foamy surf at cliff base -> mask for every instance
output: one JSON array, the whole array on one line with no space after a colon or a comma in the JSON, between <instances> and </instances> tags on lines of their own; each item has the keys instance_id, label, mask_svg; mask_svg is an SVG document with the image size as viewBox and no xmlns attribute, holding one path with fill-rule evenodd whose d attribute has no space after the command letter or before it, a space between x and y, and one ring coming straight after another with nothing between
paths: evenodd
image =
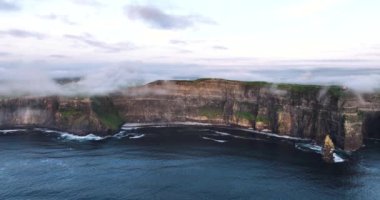
<instances>
[{"instance_id":1,"label":"foamy surf at cliff base","mask_svg":"<svg viewBox=\"0 0 380 200\"><path fill-rule=\"evenodd\" d=\"M121 128L121 130L135 130L143 128L154 128L175 127L187 126L202 127L214 127L219 128L217 127L224 128L234 130L238 130L255 134L258 134L270 137L289 140L300 141L312 141L309 139L305 139L303 138L284 135L279 135L275 133L273 133L268 130L261 131L257 130L254 130L250 128L241 128L237 127L233 128L223 125L214 125L209 123L195 122L190 122L186 121L184 122L170 122L164 123L166 122L160 123L128 123L124 124ZM215 133L226 136L231 134L224 132L216 131Z\"/></svg>"},{"instance_id":2,"label":"foamy surf at cliff base","mask_svg":"<svg viewBox=\"0 0 380 200\"><path fill-rule=\"evenodd\" d=\"M0 133L5 134L13 133L20 132L24 132L28 130L26 129L7 129L9 130L5 129L7 130L0 130Z\"/></svg>"},{"instance_id":3,"label":"foamy surf at cliff base","mask_svg":"<svg viewBox=\"0 0 380 200\"><path fill-rule=\"evenodd\" d=\"M55 130L53 130L45 128L35 128L31 130L41 132L47 134L56 134L58 135L58 139L76 141L98 141L106 139L110 137L112 136L104 136L104 137L93 134L81 135L79 135L67 132Z\"/></svg>"},{"instance_id":4,"label":"foamy surf at cliff base","mask_svg":"<svg viewBox=\"0 0 380 200\"><path fill-rule=\"evenodd\" d=\"M323 155L322 154L322 146L314 144L308 143L297 143L296 145L295 143L295 148L296 148L302 151L315 153ZM333 152L334 163L340 163L348 161L346 160L339 155L335 152L334 154Z\"/></svg>"},{"instance_id":5,"label":"foamy surf at cliff base","mask_svg":"<svg viewBox=\"0 0 380 200\"><path fill-rule=\"evenodd\" d=\"M108 137L103 137L97 136L93 134L90 134L82 136L75 135L67 133L62 133L59 137L62 139L66 140L70 140L85 141L97 141L106 139Z\"/></svg>"},{"instance_id":6,"label":"foamy surf at cliff base","mask_svg":"<svg viewBox=\"0 0 380 200\"><path fill-rule=\"evenodd\" d=\"M84 135L82 136L69 133L65 132L53 131L49 131L50 133L54 132L59 134L59 138L64 140L79 141L99 141L113 138L116 139L121 139L125 138L132 139L137 139L141 138L145 136L145 134L130 133L120 132L114 135L106 136L100 136L93 134Z\"/></svg>"},{"instance_id":7,"label":"foamy surf at cliff base","mask_svg":"<svg viewBox=\"0 0 380 200\"><path fill-rule=\"evenodd\" d=\"M99 141L108 139L112 138L119 139L126 138L133 139L137 139L141 138L145 136L145 134L142 134L130 132L123 130L113 135L102 136L90 133L85 135L80 135L63 131L49 129L47 128L33 128L29 129L6 129L0 130L0 134L24 134L28 132L38 132L49 135L57 135L57 139L59 139L69 141L77 141L81 142L86 141ZM128 130L134 130L132 129L134 128L130 129Z\"/></svg>"},{"instance_id":8,"label":"foamy surf at cliff base","mask_svg":"<svg viewBox=\"0 0 380 200\"><path fill-rule=\"evenodd\" d=\"M160 140L161 133L152 134L149 132L158 132L164 128L168 128L172 130L184 129L189 128L195 131L192 136L187 136L183 137L174 135L168 135L162 136L167 138L176 137L179 142L184 142L188 139L192 140L195 136L199 136L200 139L222 144L232 141L239 144L241 141L262 142L272 142L276 141L282 143L285 141L294 145L296 149L306 152L310 152L318 154L322 154L322 147L312 143L308 140L299 138L284 136L280 136L270 133L263 133L247 129L223 127L211 126L210 124L200 123L194 123L178 122L171 124L154 123L146 124L125 124L118 133L113 135L101 136L93 134L81 135L77 135L72 133L44 128L20 129L8 129L0 130L4 135L17 134L29 134L28 131L40 133L56 137L58 140L80 142L87 142L94 141L94 142L112 139L122 140L120 139L137 140L146 137L150 140ZM335 164L345 162L348 160L336 152L333 155Z\"/></svg>"},{"instance_id":9,"label":"foamy surf at cliff base","mask_svg":"<svg viewBox=\"0 0 380 200\"><path fill-rule=\"evenodd\" d=\"M121 128L121 130L133 130L141 128L158 128L167 127L186 126L211 126L213 125L209 123L193 122L166 122L168 123L162 122L158 122L160 123L125 123Z\"/></svg>"}]
</instances>

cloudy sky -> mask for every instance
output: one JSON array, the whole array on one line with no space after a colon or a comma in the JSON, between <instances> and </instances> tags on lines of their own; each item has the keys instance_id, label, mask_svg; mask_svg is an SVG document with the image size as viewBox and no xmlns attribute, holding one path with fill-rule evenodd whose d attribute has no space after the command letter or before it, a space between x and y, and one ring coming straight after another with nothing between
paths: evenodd
<instances>
[{"instance_id":1,"label":"cloudy sky","mask_svg":"<svg viewBox=\"0 0 380 200\"><path fill-rule=\"evenodd\" d=\"M10 69L21 68L37 74L44 72L58 76L63 76L77 74L81 75L107 67L129 73L146 74L152 79L165 75L169 78L196 77L209 76L238 79L258 79L271 80L251 71L264 70L304 69L297 80L312 79L315 69L332 68L336 70L348 69L352 72L349 76L356 74L358 70L365 70L376 76L374 82L379 81L378 70L380 66L380 26L378 22L380 18L380 1L370 0L236 0L186 0L180 1L166 0L21 0L0 0L0 74L8 74ZM278 81L290 81L281 76Z\"/></svg>"}]
</instances>

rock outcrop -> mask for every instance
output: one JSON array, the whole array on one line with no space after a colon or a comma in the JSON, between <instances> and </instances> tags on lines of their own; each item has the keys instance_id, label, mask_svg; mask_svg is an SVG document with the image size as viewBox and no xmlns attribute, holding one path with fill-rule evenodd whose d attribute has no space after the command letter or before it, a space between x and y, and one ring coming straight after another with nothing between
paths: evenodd
<instances>
[{"instance_id":1,"label":"rock outcrop","mask_svg":"<svg viewBox=\"0 0 380 200\"><path fill-rule=\"evenodd\" d=\"M369 94L359 98L353 93L338 86L325 87L313 85L279 84L275 85L264 82L244 82L214 79L201 79L193 81L157 81L146 85L126 89L104 97L66 97L20 98L4 98L0 100L0 126L31 125L60 129L79 134L95 133L102 134L108 134L115 131L122 123L129 122L149 123L156 122L203 122L217 125L236 126L250 128L260 131L269 131L281 135L312 139L323 145L327 133L331 133L331 139L338 147L348 151L353 151L360 148L365 137L380 137L377 133L380 115L380 98L378 94Z\"/></svg>"},{"instance_id":2,"label":"rock outcrop","mask_svg":"<svg viewBox=\"0 0 380 200\"><path fill-rule=\"evenodd\" d=\"M335 148L334 144L331 139L329 135L326 135L322 148L322 158L325 162L330 163L334 163L334 152Z\"/></svg>"}]
</instances>

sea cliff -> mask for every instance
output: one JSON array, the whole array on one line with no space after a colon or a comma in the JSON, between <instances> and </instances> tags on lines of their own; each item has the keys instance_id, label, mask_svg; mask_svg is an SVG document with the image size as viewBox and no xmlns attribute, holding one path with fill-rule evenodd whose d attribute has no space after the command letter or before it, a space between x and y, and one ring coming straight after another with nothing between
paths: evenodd
<instances>
[{"instance_id":1,"label":"sea cliff","mask_svg":"<svg viewBox=\"0 0 380 200\"><path fill-rule=\"evenodd\" d=\"M41 127L61 130L81 135L92 133L100 135L111 134L118 129L123 122L109 97L55 97L29 97L7 98L3 97L0 101L0 126L5 127L13 127L17 126L32 127Z\"/></svg>"},{"instance_id":2,"label":"sea cliff","mask_svg":"<svg viewBox=\"0 0 380 200\"><path fill-rule=\"evenodd\" d=\"M337 86L299 85L293 84L274 84L263 82L246 82L215 79L200 79L192 81L157 81L141 86L125 89L106 96L84 97L64 97L60 96L40 97L1 97L0 102L0 125L4 127L21 126L37 126L62 130L81 135L92 133L102 135L115 133L123 123L143 123L200 122L209 123L215 125L232 126L250 128L260 131L266 131L281 135L312 139L321 144L328 133L336 146L347 151L354 151L361 147L365 138L376 138L380 137L377 132L380 120L380 95L376 93L366 94L359 96L350 90Z\"/></svg>"}]
</instances>

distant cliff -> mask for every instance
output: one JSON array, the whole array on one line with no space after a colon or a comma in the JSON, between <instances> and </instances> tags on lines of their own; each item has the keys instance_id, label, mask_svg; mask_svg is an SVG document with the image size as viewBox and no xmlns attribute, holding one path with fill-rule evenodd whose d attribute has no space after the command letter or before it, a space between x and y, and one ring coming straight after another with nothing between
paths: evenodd
<instances>
[{"instance_id":1,"label":"distant cliff","mask_svg":"<svg viewBox=\"0 0 380 200\"><path fill-rule=\"evenodd\" d=\"M109 97L26 97L21 98L6 98L0 99L0 126L4 127L23 126L35 126L58 129L82 135L90 133L101 134L110 134L118 129L123 122Z\"/></svg>"},{"instance_id":2,"label":"distant cliff","mask_svg":"<svg viewBox=\"0 0 380 200\"><path fill-rule=\"evenodd\" d=\"M124 122L181 122L185 121L204 122L220 125L236 126L256 129L262 131L270 131L278 134L313 139L321 143L328 133L334 142L339 147L349 151L356 150L363 144L363 138L380 138L379 128L380 120L380 94L367 94L360 98L353 93L338 86L325 87L313 85L279 84L275 85L264 82L244 82L215 79L202 79L193 81L157 81L143 86L135 87L103 97L55 97L33 98L4 98L0 100L0 122L2 126L28 125L48 127L64 130L79 134L95 133L100 134L109 134L115 132Z\"/></svg>"}]
</instances>

